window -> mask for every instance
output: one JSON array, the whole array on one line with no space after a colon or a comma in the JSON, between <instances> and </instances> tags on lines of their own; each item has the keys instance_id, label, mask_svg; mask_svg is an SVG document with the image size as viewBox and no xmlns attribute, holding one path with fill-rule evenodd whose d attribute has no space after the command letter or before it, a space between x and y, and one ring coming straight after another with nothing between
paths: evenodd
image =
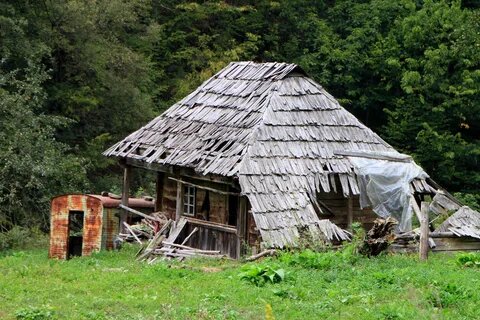
<instances>
[{"instance_id":1,"label":"window","mask_svg":"<svg viewBox=\"0 0 480 320\"><path fill-rule=\"evenodd\" d=\"M184 215L193 216L195 216L195 200L196 192L195 187L191 186L184 186Z\"/></svg>"}]
</instances>

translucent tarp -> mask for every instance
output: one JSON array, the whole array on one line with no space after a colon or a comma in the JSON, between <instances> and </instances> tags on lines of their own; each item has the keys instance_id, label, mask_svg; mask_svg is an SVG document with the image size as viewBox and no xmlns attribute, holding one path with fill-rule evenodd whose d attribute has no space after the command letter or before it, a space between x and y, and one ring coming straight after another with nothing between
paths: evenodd
<instances>
[{"instance_id":1,"label":"translucent tarp","mask_svg":"<svg viewBox=\"0 0 480 320\"><path fill-rule=\"evenodd\" d=\"M371 207L375 213L384 218L391 216L398 220L399 224L398 228L400 232L410 231L411 227L412 209L410 205L410 199L411 195L410 184L414 178L424 179L428 177L421 167L415 164L412 160L408 162L400 162L405 160L408 156L397 153L388 153L381 154L393 159L398 158L401 161L396 161L365 158L357 156L349 158L355 169L360 190L360 205L362 208ZM380 153L374 153L375 156L380 157Z\"/></svg>"}]
</instances>

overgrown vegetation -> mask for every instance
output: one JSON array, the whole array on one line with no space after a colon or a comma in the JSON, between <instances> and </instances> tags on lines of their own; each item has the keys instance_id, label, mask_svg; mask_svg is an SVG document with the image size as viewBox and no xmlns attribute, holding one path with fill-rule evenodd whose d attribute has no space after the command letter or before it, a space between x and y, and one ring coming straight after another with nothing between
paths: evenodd
<instances>
[{"instance_id":1,"label":"overgrown vegetation","mask_svg":"<svg viewBox=\"0 0 480 320\"><path fill-rule=\"evenodd\" d=\"M243 265L233 261L192 260L184 263L174 262L151 265L137 262L132 258L139 248L127 245L121 252L106 252L65 261L48 260L45 250L16 251L0 259L0 319L220 319L265 319L266 315L276 319L478 319L478 302L480 298L480 269L464 267L456 261L465 261L462 255L454 256L439 254L432 255L427 262L419 262L416 256L401 255L367 258L355 255L356 260L346 259L342 252L317 253L312 251L284 253L279 258L268 258L258 262ZM272 274L274 281L268 276L259 282L269 282L257 287L256 281L244 280L238 275L255 269L255 274Z\"/></svg>"},{"instance_id":2,"label":"overgrown vegetation","mask_svg":"<svg viewBox=\"0 0 480 320\"><path fill-rule=\"evenodd\" d=\"M280 61L297 63L341 102L348 109L395 147L414 156L433 178L452 192L461 192L462 199L475 206L479 204L480 120L480 7L474 1L416 0L262 1L120 0L79 1L51 0L46 1L6 0L0 5L0 228L9 229L15 225L48 227L47 211L48 199L57 193L117 191L122 177L114 161L101 156L101 151L140 126L189 92L232 60ZM148 190L154 178L136 176L132 186L134 190L141 185Z\"/></svg>"},{"instance_id":3,"label":"overgrown vegetation","mask_svg":"<svg viewBox=\"0 0 480 320\"><path fill-rule=\"evenodd\" d=\"M462 266L469 267L476 267L480 268L480 253L462 253L457 255L457 263Z\"/></svg>"}]
</instances>

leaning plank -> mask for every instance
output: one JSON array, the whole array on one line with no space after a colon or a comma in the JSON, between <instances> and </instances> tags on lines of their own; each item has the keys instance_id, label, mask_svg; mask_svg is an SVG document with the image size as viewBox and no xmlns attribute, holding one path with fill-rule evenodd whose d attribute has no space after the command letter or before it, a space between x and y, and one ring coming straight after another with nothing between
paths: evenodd
<instances>
[{"instance_id":1,"label":"leaning plank","mask_svg":"<svg viewBox=\"0 0 480 320\"><path fill-rule=\"evenodd\" d=\"M175 229L173 231L169 236L167 240L167 242L172 243L174 243L186 225L187 221L185 218L181 218L177 224Z\"/></svg>"},{"instance_id":2,"label":"leaning plank","mask_svg":"<svg viewBox=\"0 0 480 320\"><path fill-rule=\"evenodd\" d=\"M131 228L126 222L123 222L123 224L127 229L133 236L138 243L142 244L142 242L140 240Z\"/></svg>"},{"instance_id":3,"label":"leaning plank","mask_svg":"<svg viewBox=\"0 0 480 320\"><path fill-rule=\"evenodd\" d=\"M122 204L119 204L119 208L123 209L129 212L143 217L143 218L155 221L162 223L166 222L165 221L154 217L150 216L138 211L131 208Z\"/></svg>"},{"instance_id":4,"label":"leaning plank","mask_svg":"<svg viewBox=\"0 0 480 320\"><path fill-rule=\"evenodd\" d=\"M190 186L210 191L221 194L226 195L230 195L237 196L241 195L239 193L231 192L224 191L209 187L203 186L196 184L188 182L178 179L171 177L168 178L168 179Z\"/></svg>"},{"instance_id":5,"label":"leaning plank","mask_svg":"<svg viewBox=\"0 0 480 320\"><path fill-rule=\"evenodd\" d=\"M254 261L262 257L267 256L272 256L276 255L277 251L274 249L269 249L271 250L266 250L259 253L255 255L249 256L251 257L246 258L246 261Z\"/></svg>"},{"instance_id":6,"label":"leaning plank","mask_svg":"<svg viewBox=\"0 0 480 320\"><path fill-rule=\"evenodd\" d=\"M196 226L189 235L183 240L182 245L185 245L188 241L193 235L194 234L198 231L198 229Z\"/></svg>"}]
</instances>

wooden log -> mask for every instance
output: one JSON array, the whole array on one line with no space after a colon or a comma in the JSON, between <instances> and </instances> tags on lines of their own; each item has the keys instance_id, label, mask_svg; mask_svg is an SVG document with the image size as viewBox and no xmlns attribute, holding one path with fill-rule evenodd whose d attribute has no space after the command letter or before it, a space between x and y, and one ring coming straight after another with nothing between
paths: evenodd
<instances>
[{"instance_id":1,"label":"wooden log","mask_svg":"<svg viewBox=\"0 0 480 320\"><path fill-rule=\"evenodd\" d=\"M187 185L192 186L197 188L206 190L224 195L230 195L237 196L241 195L239 193L224 191L220 190L210 187L208 187L196 184L182 180L171 177L167 178L174 181L175 181L178 183Z\"/></svg>"},{"instance_id":2,"label":"wooden log","mask_svg":"<svg viewBox=\"0 0 480 320\"><path fill-rule=\"evenodd\" d=\"M126 222L123 222L123 224L126 228L133 236L138 243L142 244L142 243L138 237L131 228Z\"/></svg>"},{"instance_id":3,"label":"wooden log","mask_svg":"<svg viewBox=\"0 0 480 320\"><path fill-rule=\"evenodd\" d=\"M190 248L189 249L185 248L182 248L182 246L177 244L168 244L164 242L165 244L170 246L175 247L175 252L189 252L193 253L198 252L196 253L211 254L220 254L221 252L217 250L206 250ZM162 247L163 248L155 249L155 251L164 252L171 252L172 248L168 248Z\"/></svg>"},{"instance_id":4,"label":"wooden log","mask_svg":"<svg viewBox=\"0 0 480 320\"><path fill-rule=\"evenodd\" d=\"M430 237L433 238L457 238L459 237L452 232L439 232L433 231L435 232L430 233Z\"/></svg>"},{"instance_id":5,"label":"wooden log","mask_svg":"<svg viewBox=\"0 0 480 320\"><path fill-rule=\"evenodd\" d=\"M165 253L165 256L176 257L190 258L194 257L213 258L217 259L228 258L227 256L223 255L213 255L197 254L191 255L193 254L184 253L180 253L174 252L176 253L171 252L173 253Z\"/></svg>"},{"instance_id":6,"label":"wooden log","mask_svg":"<svg viewBox=\"0 0 480 320\"><path fill-rule=\"evenodd\" d=\"M163 223L166 221L158 218L147 215L141 212L131 208L125 205L121 204L119 204L119 208L120 208L126 211L140 216L146 219L158 222Z\"/></svg>"},{"instance_id":7,"label":"wooden log","mask_svg":"<svg viewBox=\"0 0 480 320\"><path fill-rule=\"evenodd\" d=\"M246 257L246 261L254 261L262 257L268 256L272 256L276 255L277 251L274 249L269 249L271 250L266 250L259 253L251 256L247 258Z\"/></svg>"},{"instance_id":8,"label":"wooden log","mask_svg":"<svg viewBox=\"0 0 480 320\"><path fill-rule=\"evenodd\" d=\"M182 183L178 182L177 183L177 187L176 206L175 221L179 221L182 215L184 208L184 189Z\"/></svg>"},{"instance_id":9,"label":"wooden log","mask_svg":"<svg viewBox=\"0 0 480 320\"><path fill-rule=\"evenodd\" d=\"M421 261L423 261L427 260L428 256L429 244L428 245L429 231L429 219L428 215L429 209L429 203L427 202L422 202L421 205L421 209L420 232L419 253L419 257Z\"/></svg>"},{"instance_id":10,"label":"wooden log","mask_svg":"<svg viewBox=\"0 0 480 320\"><path fill-rule=\"evenodd\" d=\"M127 165L124 168L123 184L122 189L122 197L121 204L128 207L129 194L130 190L131 172L131 167ZM127 212L126 210L122 210L120 216L120 224L121 230L119 230L124 232L124 223L126 223L127 217Z\"/></svg>"}]
</instances>

